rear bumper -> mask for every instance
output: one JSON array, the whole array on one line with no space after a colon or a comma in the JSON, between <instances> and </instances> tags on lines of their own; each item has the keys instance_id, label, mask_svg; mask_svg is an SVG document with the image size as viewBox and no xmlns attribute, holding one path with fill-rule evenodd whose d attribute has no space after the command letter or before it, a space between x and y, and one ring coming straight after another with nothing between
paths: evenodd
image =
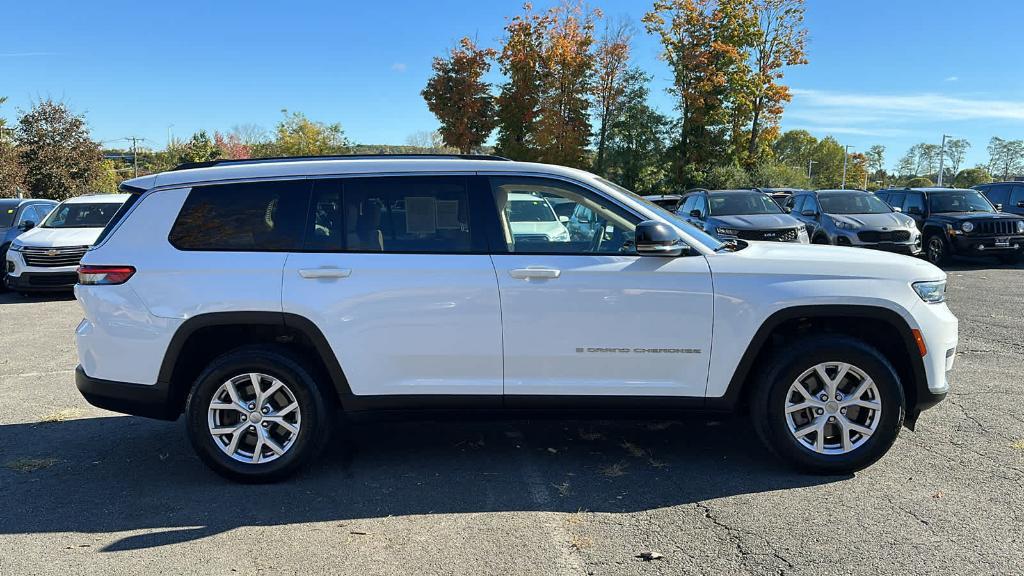
<instances>
[{"instance_id":1,"label":"rear bumper","mask_svg":"<svg viewBox=\"0 0 1024 576\"><path fill-rule=\"evenodd\" d=\"M159 383L152 385L134 384L93 378L87 375L82 367L78 366L75 372L75 380L78 390L87 401L94 406L104 409L126 414L165 420L176 420L180 412L170 402L168 387Z\"/></svg>"}]
</instances>

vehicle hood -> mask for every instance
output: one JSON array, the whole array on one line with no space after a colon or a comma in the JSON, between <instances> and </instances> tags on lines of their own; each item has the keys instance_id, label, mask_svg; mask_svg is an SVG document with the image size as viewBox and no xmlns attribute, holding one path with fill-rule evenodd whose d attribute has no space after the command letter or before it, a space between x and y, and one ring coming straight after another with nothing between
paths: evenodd
<instances>
[{"instance_id":1,"label":"vehicle hood","mask_svg":"<svg viewBox=\"0 0 1024 576\"><path fill-rule=\"evenodd\" d=\"M1022 220L1021 216L1013 214L1003 213L969 212L962 212L960 213L933 213L930 219L937 220L955 222L985 220Z\"/></svg>"},{"instance_id":2,"label":"vehicle hood","mask_svg":"<svg viewBox=\"0 0 1024 576\"><path fill-rule=\"evenodd\" d=\"M547 221L543 222L510 222L510 226L513 234L545 234L551 236L565 232L566 230L563 224L557 221Z\"/></svg>"},{"instance_id":3,"label":"vehicle hood","mask_svg":"<svg viewBox=\"0 0 1024 576\"><path fill-rule=\"evenodd\" d=\"M742 270L746 274L754 276L769 276L774 275L835 278L877 279L915 281L944 279L946 275L942 270L922 259L881 251L850 247L767 242L752 242L737 252L721 252L707 258L714 273L718 267L716 261L721 262L722 271Z\"/></svg>"},{"instance_id":4,"label":"vehicle hood","mask_svg":"<svg viewBox=\"0 0 1024 576\"><path fill-rule=\"evenodd\" d=\"M27 246L48 248L55 247L90 246L94 243L104 228L45 228L37 227L26 232L17 237L17 241Z\"/></svg>"},{"instance_id":5,"label":"vehicle hood","mask_svg":"<svg viewBox=\"0 0 1024 576\"><path fill-rule=\"evenodd\" d=\"M756 215L712 216L708 219L708 224L717 224L738 229L755 230L788 229L798 227L802 225L797 219L787 214L760 214Z\"/></svg>"},{"instance_id":6,"label":"vehicle hood","mask_svg":"<svg viewBox=\"0 0 1024 576\"><path fill-rule=\"evenodd\" d=\"M827 215L835 221L844 222L858 228L881 230L890 230L907 228L914 220L908 216L893 212L891 213L867 214L829 214Z\"/></svg>"}]
</instances>

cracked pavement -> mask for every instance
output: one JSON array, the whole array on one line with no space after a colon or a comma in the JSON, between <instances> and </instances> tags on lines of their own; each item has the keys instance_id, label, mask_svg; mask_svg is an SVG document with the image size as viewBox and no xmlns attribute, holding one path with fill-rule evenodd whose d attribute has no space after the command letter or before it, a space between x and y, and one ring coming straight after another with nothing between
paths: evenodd
<instances>
[{"instance_id":1,"label":"cracked pavement","mask_svg":"<svg viewBox=\"0 0 1024 576\"><path fill-rule=\"evenodd\" d=\"M272 573L279 574L829 574L1024 574L1024 414L1019 405L1024 369L1024 268L960 262L949 268L949 301L961 324L959 353L948 399L922 416L916 433L905 429L888 456L856 476L805 476L786 469L765 453L743 419L615 422L538 421L384 422L351 426L311 470L283 484L264 486L233 485L208 472L192 453L182 425L117 415L88 406L73 387L74 329L81 315L73 299L0 294L0 547L0 574ZM646 562L637 556L647 550L665 558Z\"/></svg>"}]
</instances>

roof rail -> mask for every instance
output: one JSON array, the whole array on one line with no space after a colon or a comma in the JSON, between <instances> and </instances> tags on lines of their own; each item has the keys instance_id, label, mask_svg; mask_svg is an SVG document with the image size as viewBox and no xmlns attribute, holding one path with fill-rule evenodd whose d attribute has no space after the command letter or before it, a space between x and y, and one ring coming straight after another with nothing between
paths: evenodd
<instances>
[{"instance_id":1,"label":"roof rail","mask_svg":"<svg viewBox=\"0 0 1024 576\"><path fill-rule=\"evenodd\" d=\"M500 161L510 161L510 159L501 156L480 154L426 154L361 154L296 156L243 159L226 159L201 162L188 162L177 165L171 170L173 171L229 165L250 164L258 164L276 162L289 162L319 160L343 160L376 159L454 159Z\"/></svg>"}]
</instances>

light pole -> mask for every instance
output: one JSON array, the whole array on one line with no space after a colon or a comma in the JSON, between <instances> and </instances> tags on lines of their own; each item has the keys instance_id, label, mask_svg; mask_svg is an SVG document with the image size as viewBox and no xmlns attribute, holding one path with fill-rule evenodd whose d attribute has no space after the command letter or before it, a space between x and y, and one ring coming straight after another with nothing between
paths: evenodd
<instances>
[{"instance_id":1,"label":"light pole","mask_svg":"<svg viewBox=\"0 0 1024 576\"><path fill-rule=\"evenodd\" d=\"M807 175L808 179L811 179L812 173L812 165L818 163L818 162L811 159L809 159L808 162L808 166Z\"/></svg>"},{"instance_id":2,"label":"light pole","mask_svg":"<svg viewBox=\"0 0 1024 576\"><path fill-rule=\"evenodd\" d=\"M942 188L943 184L944 162L944 152L946 140L950 137L944 134L943 133L940 149L939 168L937 180L937 186Z\"/></svg>"},{"instance_id":3,"label":"light pole","mask_svg":"<svg viewBox=\"0 0 1024 576\"><path fill-rule=\"evenodd\" d=\"M845 190L847 171L847 164L849 153L849 149L855 146L851 145L846 145L844 148L844 157L843 168L842 181L841 188Z\"/></svg>"}]
</instances>

